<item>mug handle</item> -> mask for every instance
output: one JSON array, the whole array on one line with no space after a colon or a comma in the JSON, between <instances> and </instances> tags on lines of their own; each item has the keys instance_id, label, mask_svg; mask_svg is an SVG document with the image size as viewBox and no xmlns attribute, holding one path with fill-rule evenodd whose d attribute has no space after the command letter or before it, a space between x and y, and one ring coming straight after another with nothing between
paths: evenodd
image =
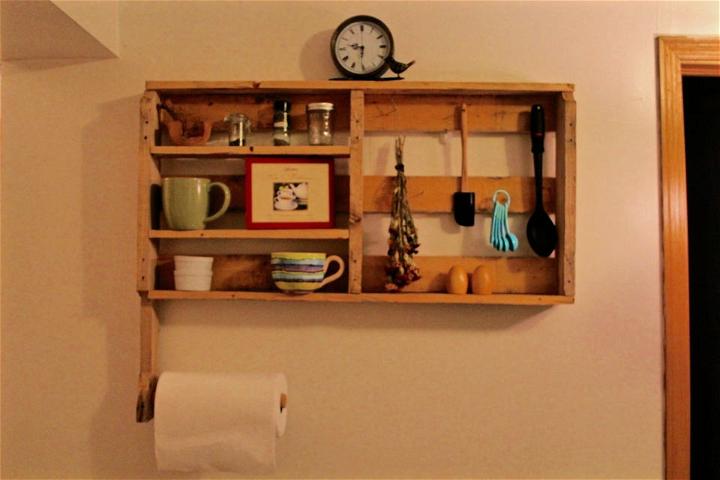
<instances>
[{"instance_id":1,"label":"mug handle","mask_svg":"<svg viewBox=\"0 0 720 480\"><path fill-rule=\"evenodd\" d=\"M226 212L230 204L231 196L230 190L224 183L220 182L211 182L208 187L208 191L214 187L218 187L223 191L224 199L223 204L219 210L215 213L209 217L205 218L204 222L210 222L216 220Z\"/></svg>"},{"instance_id":2,"label":"mug handle","mask_svg":"<svg viewBox=\"0 0 720 480\"><path fill-rule=\"evenodd\" d=\"M344 260L340 257L335 255L331 255L326 258L323 269L324 272L327 272L330 263L334 261L338 263L339 267L338 271L332 275L324 279L318 287L319 288L331 282L336 280L344 273L345 267Z\"/></svg>"}]
</instances>

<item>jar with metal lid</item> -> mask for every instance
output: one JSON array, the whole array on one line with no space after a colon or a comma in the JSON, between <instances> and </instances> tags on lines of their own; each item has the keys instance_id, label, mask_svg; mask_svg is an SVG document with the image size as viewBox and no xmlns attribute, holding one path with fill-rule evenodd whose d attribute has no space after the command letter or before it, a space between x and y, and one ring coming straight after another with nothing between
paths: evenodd
<instances>
[{"instance_id":1,"label":"jar with metal lid","mask_svg":"<svg viewBox=\"0 0 720 480\"><path fill-rule=\"evenodd\" d=\"M308 144L313 145L333 145L333 128L334 114L333 116L334 104L327 102L321 102L317 103L309 103L307 106Z\"/></svg>"}]
</instances>

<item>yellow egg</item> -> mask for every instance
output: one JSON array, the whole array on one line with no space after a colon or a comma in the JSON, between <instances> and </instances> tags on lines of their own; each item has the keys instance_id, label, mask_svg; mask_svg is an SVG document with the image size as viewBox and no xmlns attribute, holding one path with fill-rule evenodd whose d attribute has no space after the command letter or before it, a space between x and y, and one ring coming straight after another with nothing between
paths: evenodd
<instances>
[{"instance_id":1,"label":"yellow egg","mask_svg":"<svg viewBox=\"0 0 720 480\"><path fill-rule=\"evenodd\" d=\"M464 268L458 265L456 265L451 267L447 275L446 285L447 292L453 294L466 294L468 290L468 275Z\"/></svg>"}]
</instances>

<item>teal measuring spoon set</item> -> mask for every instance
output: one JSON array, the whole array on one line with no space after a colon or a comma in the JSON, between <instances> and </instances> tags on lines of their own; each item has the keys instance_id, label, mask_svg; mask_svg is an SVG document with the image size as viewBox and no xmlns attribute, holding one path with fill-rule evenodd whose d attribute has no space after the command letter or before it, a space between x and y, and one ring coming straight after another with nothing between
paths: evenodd
<instances>
[{"instance_id":1,"label":"teal measuring spoon set","mask_svg":"<svg viewBox=\"0 0 720 480\"><path fill-rule=\"evenodd\" d=\"M513 251L517 250L519 243L517 236L510 231L508 224L508 213L511 200L510 194L504 190L497 190L493 196L493 213L491 227L490 243L497 251ZM504 195L505 203L498 201L498 194Z\"/></svg>"}]
</instances>

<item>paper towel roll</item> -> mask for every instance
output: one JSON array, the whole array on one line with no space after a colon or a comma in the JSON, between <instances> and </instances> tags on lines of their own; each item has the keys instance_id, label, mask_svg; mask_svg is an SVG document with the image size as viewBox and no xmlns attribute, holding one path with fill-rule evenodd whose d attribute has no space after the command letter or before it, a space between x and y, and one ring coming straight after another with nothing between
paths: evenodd
<instances>
[{"instance_id":1,"label":"paper towel roll","mask_svg":"<svg viewBox=\"0 0 720 480\"><path fill-rule=\"evenodd\" d=\"M276 439L284 434L287 418L287 408L280 409L281 395L287 395L287 383L284 374L239 374L166 372L160 375L156 391L154 420L155 426L155 451L158 470L193 471L226 471L246 473L270 473L275 467Z\"/></svg>"}]
</instances>

